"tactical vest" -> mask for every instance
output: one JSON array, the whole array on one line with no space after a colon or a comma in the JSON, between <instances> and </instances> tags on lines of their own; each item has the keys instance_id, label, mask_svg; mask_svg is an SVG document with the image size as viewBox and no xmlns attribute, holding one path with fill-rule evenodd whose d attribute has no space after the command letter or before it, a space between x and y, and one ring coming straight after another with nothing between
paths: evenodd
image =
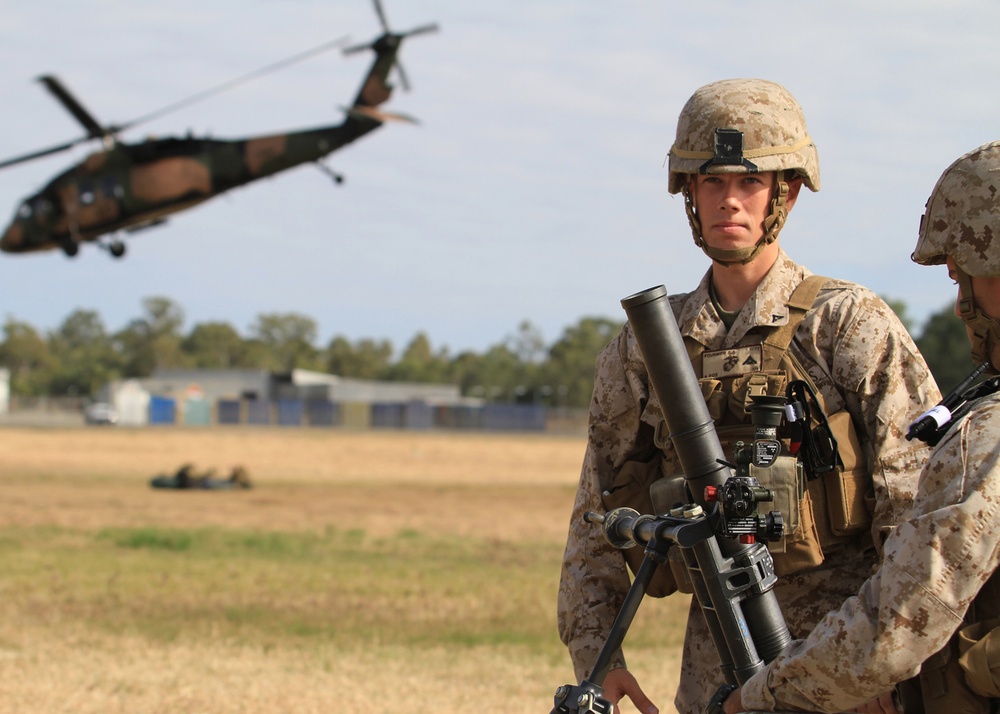
<instances>
[{"instance_id":1,"label":"tactical vest","mask_svg":"<svg viewBox=\"0 0 1000 714\"><path fill-rule=\"evenodd\" d=\"M937 712L954 712L960 714L992 714L1000 711L1000 573L994 573L980 591L967 613L962 625L943 648L924 662L917 676L898 685L898 691L906 714L933 714Z\"/></svg>"},{"instance_id":2,"label":"tactical vest","mask_svg":"<svg viewBox=\"0 0 1000 714\"><path fill-rule=\"evenodd\" d=\"M820 478L806 480L798 460L790 454L786 438L778 463L767 469L751 469L751 474L774 492L776 500L765 509L782 511L786 533L780 542L769 545L777 574L784 575L820 565L832 552L850 545L859 549L870 547L871 510L865 499L871 497L871 474L854 424L843 403L825 405L809 374L787 347L827 278L812 276L803 280L788 299L789 319L782 327L751 330L736 347L708 353L695 339L683 338L725 454L731 457L736 441L752 442L755 433L747 411L754 395L785 396L788 382L802 379L814 389L824 413L834 410L828 421L838 443L841 465ZM607 510L626 505L643 513L666 513L674 504L693 502L663 423L651 433L645 422L640 428L637 456L625 463L602 498ZM674 591L692 592L681 554L674 547L669 554L671 568L659 568L646 593L659 598ZM631 569L636 572L644 557L642 548L635 547L622 551Z\"/></svg>"},{"instance_id":3,"label":"tactical vest","mask_svg":"<svg viewBox=\"0 0 1000 714\"><path fill-rule=\"evenodd\" d=\"M899 684L897 688L907 714L919 714L939 712L954 712L962 714L994 714L1000 711L1000 571L993 573L981 589L967 611L962 624L945 646L922 664L920 673L915 677ZM993 393L997 386L984 383L990 391L981 394Z\"/></svg>"}]
</instances>

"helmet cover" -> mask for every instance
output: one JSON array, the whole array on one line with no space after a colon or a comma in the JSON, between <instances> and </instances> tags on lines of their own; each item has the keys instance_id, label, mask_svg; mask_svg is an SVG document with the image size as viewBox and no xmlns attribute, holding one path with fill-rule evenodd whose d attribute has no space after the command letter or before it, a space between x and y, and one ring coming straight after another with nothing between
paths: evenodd
<instances>
[{"instance_id":1,"label":"helmet cover","mask_svg":"<svg viewBox=\"0 0 1000 714\"><path fill-rule=\"evenodd\" d=\"M921 220L917 245L910 258L919 264L934 265L945 263L947 256L951 256L964 272L974 277L1000 277L1000 141L994 141L965 154L947 168L934 187Z\"/></svg>"},{"instance_id":2,"label":"helmet cover","mask_svg":"<svg viewBox=\"0 0 1000 714\"><path fill-rule=\"evenodd\" d=\"M760 79L730 79L712 83L698 89L683 107L678 120L675 141L669 152L669 192L675 194L681 191L690 174L709 173L749 173L792 170L802 177L806 185L814 192L820 189L818 155L814 144L808 133L802 108L792 95L780 84Z\"/></svg>"}]
</instances>

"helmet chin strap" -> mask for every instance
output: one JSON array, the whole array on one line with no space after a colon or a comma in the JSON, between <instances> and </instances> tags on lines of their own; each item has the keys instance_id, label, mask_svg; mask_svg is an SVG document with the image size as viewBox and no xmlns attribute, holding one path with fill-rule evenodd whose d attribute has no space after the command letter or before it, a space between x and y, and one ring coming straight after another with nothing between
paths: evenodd
<instances>
[{"instance_id":1,"label":"helmet chin strap","mask_svg":"<svg viewBox=\"0 0 1000 714\"><path fill-rule=\"evenodd\" d=\"M790 188L784 180L778 180L775 187L775 194L770 205L770 212L763 222L764 234L755 245L736 249L719 249L708 245L703 238L700 221L694 206L689 185L685 184L682 188L687 216L692 230L695 244L713 260L725 266L746 264L752 261L762 249L774 242L785 222L787 215L786 199Z\"/></svg>"},{"instance_id":2,"label":"helmet chin strap","mask_svg":"<svg viewBox=\"0 0 1000 714\"><path fill-rule=\"evenodd\" d=\"M1000 374L1000 319L989 316L976 304L971 277L959 267L955 266L955 273L962 297L958 303L959 316L962 318L970 332L971 350L973 361L977 364L988 362L989 366L987 370L989 374Z\"/></svg>"}]
</instances>

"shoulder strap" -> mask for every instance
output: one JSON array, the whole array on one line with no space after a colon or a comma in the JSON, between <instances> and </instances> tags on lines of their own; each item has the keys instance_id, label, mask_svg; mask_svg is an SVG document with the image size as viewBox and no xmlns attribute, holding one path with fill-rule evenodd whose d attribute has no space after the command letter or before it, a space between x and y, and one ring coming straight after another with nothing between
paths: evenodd
<instances>
[{"instance_id":1,"label":"shoulder strap","mask_svg":"<svg viewBox=\"0 0 1000 714\"><path fill-rule=\"evenodd\" d=\"M807 313L812 307L819 292L829 279L819 275L811 275L803 280L795 289L788 299L789 317L787 323L771 331L763 341L763 358L765 367L773 370L784 355L799 325Z\"/></svg>"},{"instance_id":2,"label":"shoulder strap","mask_svg":"<svg viewBox=\"0 0 1000 714\"><path fill-rule=\"evenodd\" d=\"M829 279L823 276L811 275L803 280L794 290L786 303L789 309L789 320L785 325L771 330L762 343L763 369L774 369L783 357L799 325L813 304L818 293ZM695 339L685 335L683 339L689 357L697 374L701 375L701 363L704 346Z\"/></svg>"}]
</instances>

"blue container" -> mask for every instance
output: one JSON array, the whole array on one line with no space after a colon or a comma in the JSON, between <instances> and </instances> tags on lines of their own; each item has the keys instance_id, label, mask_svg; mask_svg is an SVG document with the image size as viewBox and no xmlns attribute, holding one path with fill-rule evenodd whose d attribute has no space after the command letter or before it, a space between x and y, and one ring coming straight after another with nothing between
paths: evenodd
<instances>
[{"instance_id":1,"label":"blue container","mask_svg":"<svg viewBox=\"0 0 1000 714\"><path fill-rule=\"evenodd\" d=\"M294 399L280 399L277 404L277 410L278 424L282 426L301 426L303 421L304 407L302 400Z\"/></svg>"},{"instance_id":2,"label":"blue container","mask_svg":"<svg viewBox=\"0 0 1000 714\"><path fill-rule=\"evenodd\" d=\"M482 416L483 408L478 406L454 405L436 407L434 420L435 426L453 429L481 429Z\"/></svg>"},{"instance_id":3,"label":"blue container","mask_svg":"<svg viewBox=\"0 0 1000 714\"><path fill-rule=\"evenodd\" d=\"M339 405L327 400L310 400L306 402L306 413L309 426L333 426L339 423Z\"/></svg>"},{"instance_id":4,"label":"blue container","mask_svg":"<svg viewBox=\"0 0 1000 714\"><path fill-rule=\"evenodd\" d=\"M271 404L270 400L249 400L247 403L247 424L256 425L271 425Z\"/></svg>"},{"instance_id":5,"label":"blue container","mask_svg":"<svg viewBox=\"0 0 1000 714\"><path fill-rule=\"evenodd\" d=\"M225 399L219 399L217 402L217 424L238 425L240 421L241 404L239 400Z\"/></svg>"},{"instance_id":6,"label":"blue container","mask_svg":"<svg viewBox=\"0 0 1000 714\"><path fill-rule=\"evenodd\" d=\"M488 404L483 407L482 422L482 428L489 430L516 431L544 431L546 424L546 407L538 405L495 404Z\"/></svg>"},{"instance_id":7,"label":"blue container","mask_svg":"<svg viewBox=\"0 0 1000 714\"><path fill-rule=\"evenodd\" d=\"M424 402L418 401L413 401L404 405L403 415L403 426L408 429L419 430L429 429L433 426L434 420L433 408Z\"/></svg>"},{"instance_id":8,"label":"blue container","mask_svg":"<svg viewBox=\"0 0 1000 714\"><path fill-rule=\"evenodd\" d=\"M400 403L373 403L371 406L371 426L374 428L402 428L403 424L404 405Z\"/></svg>"},{"instance_id":9,"label":"blue container","mask_svg":"<svg viewBox=\"0 0 1000 714\"><path fill-rule=\"evenodd\" d=\"M165 397L151 396L149 404L149 424L174 424L176 421L176 403L174 399Z\"/></svg>"}]
</instances>

